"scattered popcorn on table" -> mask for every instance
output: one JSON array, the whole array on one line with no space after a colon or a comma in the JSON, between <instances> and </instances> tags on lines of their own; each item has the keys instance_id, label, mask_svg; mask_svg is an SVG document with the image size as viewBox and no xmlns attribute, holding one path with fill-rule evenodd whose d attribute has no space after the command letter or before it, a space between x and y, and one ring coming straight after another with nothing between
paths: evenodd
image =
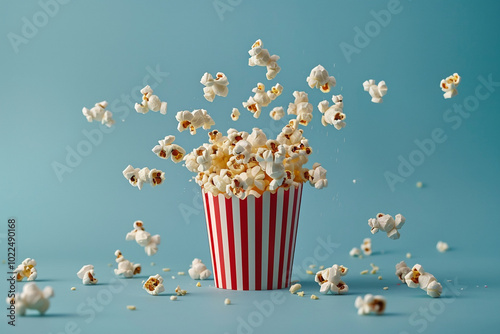
<instances>
[{"instance_id":1,"label":"scattered popcorn on table","mask_svg":"<svg viewBox=\"0 0 500 334\"><path fill-rule=\"evenodd\" d=\"M197 282L196 286L199 287L201 287L201 283L199 282Z\"/></svg>"},{"instance_id":2,"label":"scattered popcorn on table","mask_svg":"<svg viewBox=\"0 0 500 334\"><path fill-rule=\"evenodd\" d=\"M17 293L12 297L6 299L7 304L11 305L15 305L15 311L17 315L23 316L26 314L26 310L29 309L37 310L42 315L47 311L50 305L49 298L54 297L54 292L52 287L48 286L41 290L38 287L35 282L29 282L24 285L21 293Z\"/></svg>"},{"instance_id":3,"label":"scattered popcorn on table","mask_svg":"<svg viewBox=\"0 0 500 334\"><path fill-rule=\"evenodd\" d=\"M69 290L74 291L76 290L76 287L70 287L72 288Z\"/></svg>"},{"instance_id":4,"label":"scattered popcorn on table","mask_svg":"<svg viewBox=\"0 0 500 334\"><path fill-rule=\"evenodd\" d=\"M145 114L150 111L156 112L160 111L161 114L165 115L167 112L167 102L162 102L157 95L153 95L153 91L149 85L140 90L142 96L142 104L136 103L134 107L137 112L140 113Z\"/></svg>"},{"instance_id":5,"label":"scattered popcorn on table","mask_svg":"<svg viewBox=\"0 0 500 334\"><path fill-rule=\"evenodd\" d=\"M274 120L278 121L279 120L285 115L285 111L284 111L283 107L279 106L281 107L274 107L270 112L270 117Z\"/></svg>"},{"instance_id":6,"label":"scattered popcorn on table","mask_svg":"<svg viewBox=\"0 0 500 334\"><path fill-rule=\"evenodd\" d=\"M371 233L374 234L380 230L387 233L387 235L389 238L394 240L399 239L400 235L398 230L404 225L405 221L405 217L398 213L394 218L388 214L378 213L376 218L371 218L368 220L368 224L371 228Z\"/></svg>"},{"instance_id":7,"label":"scattered popcorn on table","mask_svg":"<svg viewBox=\"0 0 500 334\"><path fill-rule=\"evenodd\" d=\"M362 243L361 248L362 249L364 254L368 256L372 254L371 239L369 238L365 238Z\"/></svg>"},{"instance_id":8,"label":"scattered popcorn on table","mask_svg":"<svg viewBox=\"0 0 500 334\"><path fill-rule=\"evenodd\" d=\"M102 124L108 126L106 127L111 127L116 122L112 118L112 114L109 110L105 110L109 104L105 101L101 101L103 102L96 103L94 107L90 109L84 107L82 110L83 115L85 116L88 122L98 121Z\"/></svg>"},{"instance_id":9,"label":"scattered popcorn on table","mask_svg":"<svg viewBox=\"0 0 500 334\"><path fill-rule=\"evenodd\" d=\"M293 284L290 288L290 290L289 288L290 293L294 294L302 288L301 284L297 283L298 284Z\"/></svg>"},{"instance_id":10,"label":"scattered popcorn on table","mask_svg":"<svg viewBox=\"0 0 500 334\"><path fill-rule=\"evenodd\" d=\"M408 259L412 257L412 254L408 252L406 255L406 259L407 257Z\"/></svg>"},{"instance_id":11,"label":"scattered popcorn on table","mask_svg":"<svg viewBox=\"0 0 500 334\"><path fill-rule=\"evenodd\" d=\"M383 287L383 290L388 290L390 288L388 287Z\"/></svg>"},{"instance_id":12,"label":"scattered popcorn on table","mask_svg":"<svg viewBox=\"0 0 500 334\"><path fill-rule=\"evenodd\" d=\"M442 79L440 84L441 88L444 93L443 95L445 99L448 99L453 97L457 95L458 93L456 89L456 88L459 84L461 79L459 75L455 73L443 80Z\"/></svg>"},{"instance_id":13,"label":"scattered popcorn on table","mask_svg":"<svg viewBox=\"0 0 500 334\"><path fill-rule=\"evenodd\" d=\"M156 154L159 158L166 159L170 158L174 163L178 163L183 160L186 152L183 148L178 145L173 143L175 139L175 136L169 135L163 139L158 141L159 144L155 146L151 151Z\"/></svg>"},{"instance_id":14,"label":"scattered popcorn on table","mask_svg":"<svg viewBox=\"0 0 500 334\"><path fill-rule=\"evenodd\" d=\"M176 294L179 296L183 296L187 294L187 291L186 290L182 290L179 285L178 285L175 290Z\"/></svg>"},{"instance_id":15,"label":"scattered popcorn on table","mask_svg":"<svg viewBox=\"0 0 500 334\"><path fill-rule=\"evenodd\" d=\"M231 119L234 121L237 121L238 120L240 115L240 111L236 108L233 108L232 111L231 115Z\"/></svg>"},{"instance_id":16,"label":"scattered popcorn on table","mask_svg":"<svg viewBox=\"0 0 500 334\"><path fill-rule=\"evenodd\" d=\"M263 42L259 39L253 44L251 49L248 52L250 56L248 64L251 66L263 66L267 67L266 79L270 80L274 79L276 75L280 72L281 68L278 66L277 61L280 57L276 55L271 55L267 49L263 48Z\"/></svg>"},{"instance_id":17,"label":"scattered popcorn on table","mask_svg":"<svg viewBox=\"0 0 500 334\"><path fill-rule=\"evenodd\" d=\"M323 66L319 65L312 69L309 75L306 80L310 88L316 88L320 89L323 93L327 93L336 85L336 81L335 77L329 75L329 74Z\"/></svg>"},{"instance_id":18,"label":"scattered popcorn on table","mask_svg":"<svg viewBox=\"0 0 500 334\"><path fill-rule=\"evenodd\" d=\"M436 278L430 273L426 273L421 265L417 264L406 274L404 278L407 285L411 288L420 288L425 291L426 291L428 295L434 298L439 297L442 292L442 288L441 284L437 282Z\"/></svg>"},{"instance_id":19,"label":"scattered popcorn on table","mask_svg":"<svg viewBox=\"0 0 500 334\"><path fill-rule=\"evenodd\" d=\"M343 294L348 292L348 286L340 278L348 273L348 268L334 264L331 268L327 268L316 273L315 280L320 286L320 293L326 294L330 292L339 294Z\"/></svg>"},{"instance_id":20,"label":"scattered popcorn on table","mask_svg":"<svg viewBox=\"0 0 500 334\"><path fill-rule=\"evenodd\" d=\"M170 295L170 300L172 301L176 301L177 300L177 296L176 295L172 295L171 297Z\"/></svg>"},{"instance_id":21,"label":"scattered popcorn on table","mask_svg":"<svg viewBox=\"0 0 500 334\"><path fill-rule=\"evenodd\" d=\"M16 275L16 279L17 281L21 281L25 278L27 278L27 281L32 281L36 279L37 277L37 271L35 267L37 264L35 260L30 258L27 258L13 271Z\"/></svg>"},{"instance_id":22,"label":"scattered popcorn on table","mask_svg":"<svg viewBox=\"0 0 500 334\"><path fill-rule=\"evenodd\" d=\"M137 263L138 264L135 264L125 259L122 254L120 250L116 250L115 253L116 259L114 260L118 263L118 268L114 270L115 275L120 276L120 275L124 277L129 278L133 277L133 276L141 273L141 265Z\"/></svg>"},{"instance_id":23,"label":"scattered popcorn on table","mask_svg":"<svg viewBox=\"0 0 500 334\"><path fill-rule=\"evenodd\" d=\"M144 183L150 184L154 186L161 184L165 179L164 172L156 169L150 170L147 166L141 169L128 165L126 169L122 172L123 176L127 179L132 186L137 187L140 191Z\"/></svg>"},{"instance_id":24,"label":"scattered popcorn on table","mask_svg":"<svg viewBox=\"0 0 500 334\"><path fill-rule=\"evenodd\" d=\"M359 273L362 275L364 275L368 274L369 271L368 270L364 270Z\"/></svg>"},{"instance_id":25,"label":"scattered popcorn on table","mask_svg":"<svg viewBox=\"0 0 500 334\"><path fill-rule=\"evenodd\" d=\"M163 268L162 271L167 272L168 272L172 269L168 268Z\"/></svg>"},{"instance_id":26,"label":"scattered popcorn on table","mask_svg":"<svg viewBox=\"0 0 500 334\"><path fill-rule=\"evenodd\" d=\"M448 244L447 243L442 241L438 241L437 245L436 246L436 247L438 251L443 253L447 251L449 248Z\"/></svg>"},{"instance_id":27,"label":"scattered popcorn on table","mask_svg":"<svg viewBox=\"0 0 500 334\"><path fill-rule=\"evenodd\" d=\"M305 293L304 291L299 291L301 292L297 292L297 295L300 297L304 297Z\"/></svg>"},{"instance_id":28,"label":"scattered popcorn on table","mask_svg":"<svg viewBox=\"0 0 500 334\"><path fill-rule=\"evenodd\" d=\"M372 268L373 269L369 272L372 274L376 274L380 268L372 263L370 263L370 265Z\"/></svg>"},{"instance_id":29,"label":"scattered popcorn on table","mask_svg":"<svg viewBox=\"0 0 500 334\"><path fill-rule=\"evenodd\" d=\"M132 305L128 305L125 307L129 310L136 310L136 306Z\"/></svg>"},{"instance_id":30,"label":"scattered popcorn on table","mask_svg":"<svg viewBox=\"0 0 500 334\"><path fill-rule=\"evenodd\" d=\"M218 72L215 78L215 80L210 73L205 73L202 77L200 81L205 87L203 88L204 96L207 101L212 102L216 96L226 97L228 93L228 89L227 87L229 83L227 78L224 73Z\"/></svg>"},{"instance_id":31,"label":"scattered popcorn on table","mask_svg":"<svg viewBox=\"0 0 500 334\"><path fill-rule=\"evenodd\" d=\"M180 133L186 130L189 130L191 135L195 135L198 128L202 128L206 130L210 129L212 125L216 124L206 110L202 109L198 109L191 112L187 110L179 111L176 115L176 119L179 123L177 128Z\"/></svg>"},{"instance_id":32,"label":"scattered popcorn on table","mask_svg":"<svg viewBox=\"0 0 500 334\"><path fill-rule=\"evenodd\" d=\"M95 285L99 281L95 278L94 267L93 265L84 265L78 272L77 274L78 278L82 279L82 283L85 285L91 285L89 284Z\"/></svg>"},{"instance_id":33,"label":"scattered popcorn on table","mask_svg":"<svg viewBox=\"0 0 500 334\"><path fill-rule=\"evenodd\" d=\"M378 280L382 280L384 278L382 276L378 276Z\"/></svg>"},{"instance_id":34,"label":"scattered popcorn on table","mask_svg":"<svg viewBox=\"0 0 500 334\"><path fill-rule=\"evenodd\" d=\"M379 295L374 296L371 294L366 294L364 297L358 296L355 301L355 307L358 308L358 315L367 315L373 313L379 315L384 313L386 306L386 301L384 297Z\"/></svg>"},{"instance_id":35,"label":"scattered popcorn on table","mask_svg":"<svg viewBox=\"0 0 500 334\"><path fill-rule=\"evenodd\" d=\"M387 87L385 81L380 81L378 85L375 84L375 80L370 79L370 80L365 81L363 84L364 90L369 92L370 96L372 97L371 101L375 103L381 103L383 102L382 97L386 95L387 91Z\"/></svg>"},{"instance_id":36,"label":"scattered popcorn on table","mask_svg":"<svg viewBox=\"0 0 500 334\"><path fill-rule=\"evenodd\" d=\"M144 288L148 294L155 296L159 294L164 291L165 291L165 289L163 285L163 278L158 274L157 274L153 276L150 276L148 280L142 282L143 286L143 290Z\"/></svg>"},{"instance_id":37,"label":"scattered popcorn on table","mask_svg":"<svg viewBox=\"0 0 500 334\"><path fill-rule=\"evenodd\" d=\"M313 274L315 273L310 270L306 270L306 274L313 275L315 275Z\"/></svg>"},{"instance_id":38,"label":"scattered popcorn on table","mask_svg":"<svg viewBox=\"0 0 500 334\"><path fill-rule=\"evenodd\" d=\"M359 248L355 247L354 248L353 247L349 253L350 256L355 257L359 257L363 256L361 254L361 250Z\"/></svg>"},{"instance_id":39,"label":"scattered popcorn on table","mask_svg":"<svg viewBox=\"0 0 500 334\"><path fill-rule=\"evenodd\" d=\"M420 181L419 180L416 184L417 189L418 188L422 188L423 187L423 183Z\"/></svg>"},{"instance_id":40,"label":"scattered popcorn on table","mask_svg":"<svg viewBox=\"0 0 500 334\"><path fill-rule=\"evenodd\" d=\"M199 259L195 258L192 262L191 267L188 271L189 275L192 279L198 280L199 279L204 280L210 277L212 273L209 269L207 269L206 265L202 263L203 262Z\"/></svg>"},{"instance_id":41,"label":"scattered popcorn on table","mask_svg":"<svg viewBox=\"0 0 500 334\"><path fill-rule=\"evenodd\" d=\"M331 98L334 104L330 106L327 100L324 100L319 103L318 106L319 111L323 114L321 120L322 125L326 126L329 124L334 126L338 130L340 130L346 126L346 124L344 121L346 117L343 111L343 95L335 95ZM355 179L353 182L355 183Z\"/></svg>"},{"instance_id":42,"label":"scattered popcorn on table","mask_svg":"<svg viewBox=\"0 0 500 334\"><path fill-rule=\"evenodd\" d=\"M158 246L161 240L159 235L150 236L152 235L145 231L143 221L135 221L133 225L135 229L128 233L127 234L125 239L128 241L135 240L140 246L144 247L146 254L149 256L155 255L158 250Z\"/></svg>"},{"instance_id":43,"label":"scattered popcorn on table","mask_svg":"<svg viewBox=\"0 0 500 334\"><path fill-rule=\"evenodd\" d=\"M231 304L231 300L228 298L227 297L224 301L225 306L226 305L230 305Z\"/></svg>"},{"instance_id":44,"label":"scattered popcorn on table","mask_svg":"<svg viewBox=\"0 0 500 334\"><path fill-rule=\"evenodd\" d=\"M313 269L317 266L315 264L311 264L310 263L309 268Z\"/></svg>"},{"instance_id":45,"label":"scattered popcorn on table","mask_svg":"<svg viewBox=\"0 0 500 334\"><path fill-rule=\"evenodd\" d=\"M184 276L185 274L185 272L181 272L183 271L179 272L178 273L179 276Z\"/></svg>"},{"instance_id":46,"label":"scattered popcorn on table","mask_svg":"<svg viewBox=\"0 0 500 334\"><path fill-rule=\"evenodd\" d=\"M309 103L308 94L302 91L294 91L293 95L295 98L295 102L289 104L287 111L288 115L297 115L297 121L302 125L307 126L313 117L313 107L311 103Z\"/></svg>"},{"instance_id":47,"label":"scattered popcorn on table","mask_svg":"<svg viewBox=\"0 0 500 334\"><path fill-rule=\"evenodd\" d=\"M401 281L404 283L405 283L405 277L411 270L406 264L404 261L402 261L397 264L396 265L396 275L399 279Z\"/></svg>"},{"instance_id":48,"label":"scattered popcorn on table","mask_svg":"<svg viewBox=\"0 0 500 334\"><path fill-rule=\"evenodd\" d=\"M317 295L312 294L310 298L313 300L317 300L320 298L316 296Z\"/></svg>"}]
</instances>

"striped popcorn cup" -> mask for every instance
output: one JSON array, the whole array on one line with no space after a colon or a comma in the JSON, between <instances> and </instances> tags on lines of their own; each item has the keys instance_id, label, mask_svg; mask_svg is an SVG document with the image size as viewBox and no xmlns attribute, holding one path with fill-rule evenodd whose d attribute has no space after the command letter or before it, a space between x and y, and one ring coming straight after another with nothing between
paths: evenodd
<instances>
[{"instance_id":1,"label":"striped popcorn cup","mask_svg":"<svg viewBox=\"0 0 500 334\"><path fill-rule=\"evenodd\" d=\"M227 198L222 194L216 196L202 190L215 283L216 287L224 289L241 290L266 290L287 288L290 283L300 209L302 190L302 183L298 187L280 188L273 194L266 191L259 199L249 195L244 201L235 197Z\"/></svg>"}]
</instances>

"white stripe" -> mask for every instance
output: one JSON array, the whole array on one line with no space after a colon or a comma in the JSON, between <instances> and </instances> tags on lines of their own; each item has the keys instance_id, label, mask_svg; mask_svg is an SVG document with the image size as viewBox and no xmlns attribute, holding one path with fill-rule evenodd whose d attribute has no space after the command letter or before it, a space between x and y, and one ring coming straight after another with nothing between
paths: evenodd
<instances>
[{"instance_id":1,"label":"white stripe","mask_svg":"<svg viewBox=\"0 0 500 334\"><path fill-rule=\"evenodd\" d=\"M218 288L222 288L221 281L221 276L220 271L221 269L219 261L219 255L218 240L216 226L216 218L214 206L214 196L211 194L209 194L209 205L211 217L212 227L212 234L214 243L215 259L217 270L213 275L217 275L217 281L218 285L217 286Z\"/></svg>"},{"instance_id":2,"label":"white stripe","mask_svg":"<svg viewBox=\"0 0 500 334\"><path fill-rule=\"evenodd\" d=\"M243 282L242 275L243 267L242 269L241 234L241 230L240 211L239 206L241 200L236 197L233 197L232 201L233 207L232 205L233 211L233 219L235 247L235 263L236 267L232 270L236 270L236 274L237 284L235 282L231 282L240 290L244 289L242 284Z\"/></svg>"},{"instance_id":3,"label":"white stripe","mask_svg":"<svg viewBox=\"0 0 500 334\"><path fill-rule=\"evenodd\" d=\"M293 236L292 240L292 244L291 263L290 270L293 271L293 263L295 251L297 230L298 230L299 214L301 199L302 184L298 186L297 193L298 191L297 200L297 204L295 208L294 207L295 213L295 218Z\"/></svg>"},{"instance_id":4,"label":"white stripe","mask_svg":"<svg viewBox=\"0 0 500 334\"><path fill-rule=\"evenodd\" d=\"M255 245L256 241L255 228L255 196L247 196L247 209L248 215L247 213L248 231L248 259L249 269L248 267L249 275L249 284L248 286L249 290L255 290L255 264L256 260L255 255Z\"/></svg>"},{"instance_id":5,"label":"white stripe","mask_svg":"<svg viewBox=\"0 0 500 334\"><path fill-rule=\"evenodd\" d=\"M261 265L262 269L261 289L266 291L267 287L268 260L269 248L269 231L270 199L270 193L265 191L263 195L262 212L262 258Z\"/></svg>"},{"instance_id":6,"label":"white stripe","mask_svg":"<svg viewBox=\"0 0 500 334\"><path fill-rule=\"evenodd\" d=\"M205 210L205 214L207 230L208 241L210 250L212 265L212 271L214 274L215 276L213 260L214 258L214 251L211 246L211 242L210 237L212 231L209 229L208 218L209 210L210 210L206 201L205 194L205 192L202 188L202 196Z\"/></svg>"},{"instance_id":7,"label":"white stripe","mask_svg":"<svg viewBox=\"0 0 500 334\"><path fill-rule=\"evenodd\" d=\"M286 229L285 246L284 244L285 250L285 254L284 258L282 282L282 287L286 288L287 269L288 263L288 256L290 244L289 242L290 238L292 218L293 208L293 201L295 189L295 187L291 187L289 191L289 198L287 218Z\"/></svg>"},{"instance_id":8,"label":"white stripe","mask_svg":"<svg viewBox=\"0 0 500 334\"><path fill-rule=\"evenodd\" d=\"M284 192L284 188L279 188L277 195L276 221L275 234L274 258L273 277L273 283L272 285L273 289L277 289L279 280L279 273L280 263L279 263L281 244L281 230L283 210Z\"/></svg>"},{"instance_id":9,"label":"white stripe","mask_svg":"<svg viewBox=\"0 0 500 334\"><path fill-rule=\"evenodd\" d=\"M223 194L219 194L218 196L220 212L221 219L223 247L223 252L225 271L225 275L226 289L231 289L232 285L231 284L231 269L230 264L228 236L227 225L226 211L225 198Z\"/></svg>"}]
</instances>

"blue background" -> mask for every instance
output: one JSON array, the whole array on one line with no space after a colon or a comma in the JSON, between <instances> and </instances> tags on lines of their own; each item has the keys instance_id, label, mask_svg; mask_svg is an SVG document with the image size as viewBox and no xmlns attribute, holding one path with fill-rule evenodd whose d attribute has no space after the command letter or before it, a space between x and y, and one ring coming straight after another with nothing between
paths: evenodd
<instances>
[{"instance_id":1,"label":"blue background","mask_svg":"<svg viewBox=\"0 0 500 334\"><path fill-rule=\"evenodd\" d=\"M57 293L46 316L19 317L13 330L2 315L1 331L48 333L128 332L163 328L177 332L236 333L323 331L419 333L495 331L498 324L498 219L500 87L493 87L488 99L474 100L480 76L499 82L498 1L401 1L387 25L377 25L372 11L386 10L390 1L107 1L73 1L50 8L50 17L38 1L5 1L0 4L0 109L0 176L1 259L7 259L7 218L17 218L17 263L30 256L38 260L39 286L52 285ZM315 109L313 121L304 131L314 149L310 164L318 160L328 171L329 187L320 191L305 187L295 257L294 278L301 280L306 296L302 298L283 292L237 292L214 289L213 280L203 281L200 289L188 276L178 277L177 271L187 271L194 256L211 263L198 187L185 167L157 158L150 150L164 135L176 134L176 141L189 151L206 141L206 131L201 130L194 136L176 131L175 113L180 110L207 109L216 122L215 128L224 131L231 127L249 131L256 125L277 136L284 123L270 120L267 107L257 121L241 106L258 82L283 84L284 92L271 106L288 106L294 90L306 90ZM319 295L319 287L305 271L310 264L329 266L342 263L352 271L344 278L351 290L347 296L321 296L316 302L308 298L313 293ZM398 286L393 265L404 259L410 266L419 262L445 286L442 299L431 299L422 290ZM437 127L447 138L392 190L383 173L398 173L399 156L407 160L418 148L414 141L428 139ZM265 68L248 66L248 48L260 37L271 53L279 55L282 70L272 82L265 80ZM317 103L341 92L348 126L341 131L321 126ZM130 186L120 172L128 165L166 170L166 183L153 189L146 185L142 191ZM366 220L380 212L407 216L399 241L390 240L381 233L371 236ZM138 245L124 240L136 219L143 220L147 230L162 237L159 253L149 259ZM155 85L154 92L168 102L168 115L136 113L133 108L144 82ZM210 103L203 99L201 75L223 71L229 79L229 96ZM178 284L190 293L173 304L167 297L152 298L141 289L142 278L158 273L163 274L168 297ZM382 317L359 317L354 306L355 297L366 293L386 295L388 312ZM127 259L144 264L142 277L117 281L107 263L114 263L114 250L121 249ZM106 99L117 123L111 132L85 120L80 110ZM308 88L305 79L316 64L322 64L338 81L330 95ZM389 89L382 104L373 104L361 84L369 78L386 81ZM456 71L463 77L456 98L444 100L438 82ZM84 287L75 275L81 266L92 262L100 285ZM68 150L88 149L89 153L58 177L54 163L67 164ZM370 258L350 258L349 250L360 245L364 237L372 237L374 253ZM383 280L358 274L372 262L379 266ZM465 103L480 102L464 117L448 110ZM355 44L356 30L375 27L365 44ZM84 131L100 132L103 140L86 147ZM438 253L435 246L439 239L448 242L451 248L446 254ZM349 58L342 54L341 42L359 48ZM23 26L38 21L37 31L23 37ZM230 120L232 106L243 112L237 124ZM6 280L1 279L0 296L7 295ZM11 43L13 34L25 39L22 44ZM93 312L89 302L93 297L99 302ZM228 296L234 304L226 307L223 300ZM133 304L138 308L133 313L124 307ZM172 273L162 273L162 267L172 268ZM417 180L424 183L423 189L415 186ZM8 265L1 265L4 278ZM149 72L162 72L154 78ZM323 243L334 243L326 250Z\"/></svg>"}]
</instances>

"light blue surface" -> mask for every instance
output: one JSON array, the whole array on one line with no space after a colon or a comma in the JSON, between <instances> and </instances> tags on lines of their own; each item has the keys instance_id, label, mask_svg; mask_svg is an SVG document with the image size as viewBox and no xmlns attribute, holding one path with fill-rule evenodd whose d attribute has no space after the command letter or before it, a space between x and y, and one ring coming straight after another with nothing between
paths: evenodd
<instances>
[{"instance_id":1,"label":"light blue surface","mask_svg":"<svg viewBox=\"0 0 500 334\"><path fill-rule=\"evenodd\" d=\"M449 333L496 332L498 323L498 225L500 148L499 124L500 87L480 88L479 94L491 93L466 118L446 110L473 100L483 77L500 82L498 33L500 29L498 1L402 1L388 23L347 59L341 51L342 42L355 46L355 28L375 27L373 13L390 7L391 1L350 2L330 1L217 1L69 1L48 17L37 1L5 1L0 5L1 141L0 191L1 259L6 259L6 222L9 217L17 218L17 260L32 257L38 261L39 286L53 285L56 295L46 316L17 318L15 330L8 326L2 313L1 331L22 333L123 333L157 331L218 333L327 332ZM158 140L171 133L188 150L206 141L205 130L192 137L176 130L175 112L205 107L216 121L216 128L223 131L230 127L250 131L253 126L270 129L276 136L283 123L271 121L266 108L258 121L240 107L258 81L270 86L264 68L247 66L249 46L260 37L271 53L279 55L282 70L274 81L284 85L284 93L272 105L286 107L294 90L306 90L315 109L313 122L304 132L315 150L310 162L319 161L328 171L329 187L323 191L305 187L296 249L294 277L301 280L306 295L303 299L282 289L270 311L257 308L256 304L270 306L273 292L235 292L214 289L213 280L203 281L201 289L187 276L169 279L179 271L187 271L193 257L211 263L198 186L187 181L192 175L181 166L159 159L150 151ZM80 109L106 99L117 122L111 133L100 132L103 140L59 179L53 168L54 162L66 164L67 150L75 150L87 140L83 132L103 128L85 120ZM433 300L421 290L398 286L393 267L410 251L413 255L408 264L420 263L444 285L445 297ZM348 252L371 235L366 221L378 212L402 213L408 218L398 241L389 240L382 233L372 236L374 255L360 260L349 257ZM320 292L312 277L304 274L312 262L318 265L343 264L351 269L345 280L351 290L344 296L322 296L315 302L308 297ZM383 174L388 171L397 173L400 155L406 160L418 149L414 141L429 138L434 129L442 129L446 139L392 191ZM128 164L160 168L167 172L166 184L153 189L147 186L141 191L130 186L120 173ZM341 131L321 126L317 103L341 92L344 98L347 127ZM159 253L149 259L137 244L123 240L137 218L143 220L148 231L162 235ZM143 83L156 84L155 93L168 102L168 115L135 113L132 106ZM209 103L202 96L201 74L223 71L229 77L229 95ZM356 296L369 292L387 296L387 314L381 317L359 317L353 304ZM119 248L129 260L143 263L143 277L116 281L108 263L114 263L114 251ZM305 79L312 68L321 63L338 81L330 95L308 88ZM165 274L167 293L162 297L151 297L141 290L141 279L155 273ZM372 104L361 83L370 78L387 81L389 91L382 104ZM463 77L456 98L444 100L438 82L456 71ZM86 263L95 264L99 286L82 286L75 273ZM189 294L172 303L168 296L179 283ZM378 264L383 280L377 280L377 275L358 275L372 263ZM29 36L22 28L35 17L41 26ZM438 240L448 241L451 251L441 254L434 249ZM316 249L328 240L335 245L319 259ZM233 123L228 116L233 106L243 111L239 122ZM99 310L91 320L89 298L97 298ZM9 41L13 33L26 40L16 46ZM6 280L1 279L0 296L7 295ZM227 296L234 302L228 307L223 302ZM172 273L162 273L163 266L172 268ZM420 189L415 186L418 180L426 185ZM124 306L137 305L133 313ZM3 278L8 266L2 265Z\"/></svg>"}]
</instances>

